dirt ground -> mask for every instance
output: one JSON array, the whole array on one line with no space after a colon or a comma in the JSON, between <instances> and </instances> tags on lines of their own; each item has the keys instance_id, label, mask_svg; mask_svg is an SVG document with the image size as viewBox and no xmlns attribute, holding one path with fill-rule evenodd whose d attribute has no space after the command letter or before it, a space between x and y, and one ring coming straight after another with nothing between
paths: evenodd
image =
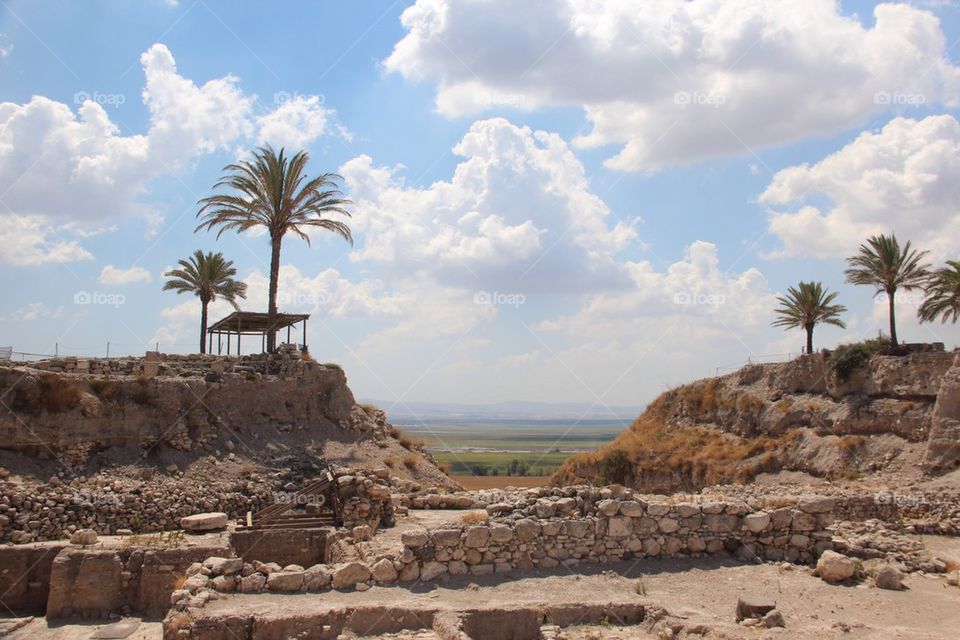
<instances>
[{"instance_id":1,"label":"dirt ground","mask_svg":"<svg viewBox=\"0 0 960 640\"><path fill-rule=\"evenodd\" d=\"M903 591L877 590L868 581L854 586L830 586L810 574L808 567L786 567L776 564L745 565L729 560L644 560L606 565L595 565L536 572L517 579L501 575L450 578L435 585L375 587L365 592L330 592L322 594L232 596L209 604L203 612L213 615L256 612L272 618L342 607L407 606L414 610L425 607L455 610L478 607L537 607L543 604L624 603L635 602L667 610L666 623L706 632L710 638L744 639L785 638L800 640L818 640L822 638L871 639L954 640L960 628L960 588L947 585L944 575L909 574ZM734 623L734 612L738 596L773 599L786 620L786 629L754 629ZM90 637L105 624L49 624L39 617L8 636L12 640L78 640ZM656 630L619 626L614 619L607 624L565 628L564 637L573 640L621 640L656 636ZM940 554L960 557L960 539L925 536L924 540ZM142 623L132 640L159 640L161 633L159 622ZM421 524L437 524L452 515L432 511ZM429 630L381 637L406 638L431 638Z\"/></svg>"}]
</instances>

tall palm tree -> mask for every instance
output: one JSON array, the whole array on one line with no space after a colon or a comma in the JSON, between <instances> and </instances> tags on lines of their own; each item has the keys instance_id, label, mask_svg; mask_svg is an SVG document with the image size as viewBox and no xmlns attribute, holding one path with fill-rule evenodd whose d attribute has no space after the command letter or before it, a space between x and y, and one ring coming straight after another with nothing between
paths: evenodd
<instances>
[{"instance_id":1,"label":"tall palm tree","mask_svg":"<svg viewBox=\"0 0 960 640\"><path fill-rule=\"evenodd\" d=\"M209 252L205 254L199 249L187 260L178 260L180 267L164 273L167 279L162 290L174 290L178 293L193 293L201 300L200 354L206 353L206 333L208 314L208 305L220 296L238 310L237 298L245 299L247 284L233 278L237 272L231 261L225 260L222 254Z\"/></svg>"},{"instance_id":2,"label":"tall palm tree","mask_svg":"<svg viewBox=\"0 0 960 640\"><path fill-rule=\"evenodd\" d=\"M931 322L940 317L944 323L950 320L955 324L960 316L960 261L953 261L947 260L947 267L939 269L932 273L925 291L926 296L918 311L921 322Z\"/></svg>"},{"instance_id":3,"label":"tall palm tree","mask_svg":"<svg viewBox=\"0 0 960 640\"><path fill-rule=\"evenodd\" d=\"M346 208L350 203L337 188L337 182L343 178L335 173L324 173L310 179L304 171L310 156L302 150L287 158L283 147L278 154L268 144L255 150L251 161L242 161L224 167L224 175L214 186L214 190L223 187L231 189L231 193L218 194L200 200L201 207L197 215L202 221L195 230L219 228L217 238L230 229L239 233L258 226L264 227L268 231L271 248L268 315L273 326L277 313L277 295L282 239L288 232L292 232L310 244L310 238L304 229L314 227L330 231L353 243L350 229L346 223L326 217L332 213L351 217ZM275 332L271 330L268 334L268 351L275 349Z\"/></svg>"},{"instance_id":4,"label":"tall palm tree","mask_svg":"<svg viewBox=\"0 0 960 640\"><path fill-rule=\"evenodd\" d=\"M894 233L890 236L882 235L869 237L866 243L861 245L857 254L846 259L849 267L845 272L847 281L856 285L868 285L876 288L875 296L885 292L887 296L889 315L890 338L892 346L898 346L895 313L895 293L901 289L907 291L923 288L929 277L928 265L921 262L928 252L913 250L908 240L901 249Z\"/></svg>"},{"instance_id":5,"label":"tall palm tree","mask_svg":"<svg viewBox=\"0 0 960 640\"><path fill-rule=\"evenodd\" d=\"M803 328L806 332L806 353L813 353L813 332L816 325L822 323L845 328L844 322L838 316L847 311L845 306L832 303L838 294L836 292L828 293L821 282L810 282L800 282L797 288L789 287L787 295L776 298L780 306L774 312L780 316L771 324L788 328Z\"/></svg>"}]
</instances>

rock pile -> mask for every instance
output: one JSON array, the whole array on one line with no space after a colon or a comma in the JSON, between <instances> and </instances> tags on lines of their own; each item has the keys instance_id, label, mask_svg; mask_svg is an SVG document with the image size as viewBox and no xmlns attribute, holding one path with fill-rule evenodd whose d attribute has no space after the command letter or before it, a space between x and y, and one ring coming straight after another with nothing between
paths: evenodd
<instances>
[{"instance_id":1,"label":"rock pile","mask_svg":"<svg viewBox=\"0 0 960 640\"><path fill-rule=\"evenodd\" d=\"M145 469L115 469L88 479L78 478L72 480L52 479L50 483L0 481L0 542L23 543L44 540L55 540L85 528L103 535L114 534L126 528L140 534L184 528L194 531L193 520L182 520L203 513L218 512L217 529L226 526L225 522L289 497L299 486L284 491L275 477L255 475L243 480L223 480L218 470L224 463L212 458L193 470L196 476L193 480L151 472ZM385 472L339 468L335 470L345 526L367 525L374 529L392 525L394 516Z\"/></svg>"}]
</instances>

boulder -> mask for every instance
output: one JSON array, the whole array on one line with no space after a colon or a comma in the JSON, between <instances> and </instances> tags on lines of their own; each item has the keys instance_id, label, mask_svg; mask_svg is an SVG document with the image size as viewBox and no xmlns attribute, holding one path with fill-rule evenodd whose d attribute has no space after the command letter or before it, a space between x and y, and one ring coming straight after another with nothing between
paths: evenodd
<instances>
[{"instance_id":1,"label":"boulder","mask_svg":"<svg viewBox=\"0 0 960 640\"><path fill-rule=\"evenodd\" d=\"M425 529L417 529L419 530L406 531L401 534L401 541L404 546L411 548L420 548L428 544L431 538Z\"/></svg>"},{"instance_id":2,"label":"boulder","mask_svg":"<svg viewBox=\"0 0 960 640\"><path fill-rule=\"evenodd\" d=\"M304 583L304 571L296 571L288 572L282 571L273 573L268 576L266 581L267 587L270 591L281 592L296 592L300 590Z\"/></svg>"},{"instance_id":3,"label":"boulder","mask_svg":"<svg viewBox=\"0 0 960 640\"><path fill-rule=\"evenodd\" d=\"M762 625L767 628L774 628L776 627L781 628L785 627L785 621L781 612L777 609L773 609L763 616L761 620Z\"/></svg>"},{"instance_id":4,"label":"boulder","mask_svg":"<svg viewBox=\"0 0 960 640\"><path fill-rule=\"evenodd\" d=\"M820 557L817 563L815 573L824 581L830 583L840 583L853 577L856 571L856 565L853 560L843 555L827 549Z\"/></svg>"},{"instance_id":5,"label":"boulder","mask_svg":"<svg viewBox=\"0 0 960 640\"><path fill-rule=\"evenodd\" d=\"M254 573L245 577L241 578L240 585L240 591L243 593L258 593L262 592L266 583L267 577L260 573Z\"/></svg>"},{"instance_id":6,"label":"boulder","mask_svg":"<svg viewBox=\"0 0 960 640\"><path fill-rule=\"evenodd\" d=\"M534 539L540 534L541 528L537 522L529 519L521 519L516 522L514 526L514 531L517 538L522 541L528 541Z\"/></svg>"},{"instance_id":7,"label":"boulder","mask_svg":"<svg viewBox=\"0 0 960 640\"><path fill-rule=\"evenodd\" d=\"M181 528L186 531L193 532L212 531L225 529L228 522L227 514L222 512L210 512L197 514L181 518L180 523Z\"/></svg>"},{"instance_id":8,"label":"boulder","mask_svg":"<svg viewBox=\"0 0 960 640\"><path fill-rule=\"evenodd\" d=\"M759 619L775 609L776 602L760 598L750 597L746 598L740 597L737 602L736 611L736 621L739 622L745 619L752 618Z\"/></svg>"},{"instance_id":9,"label":"boulder","mask_svg":"<svg viewBox=\"0 0 960 640\"><path fill-rule=\"evenodd\" d=\"M371 568L370 572L374 580L378 583L391 583L397 580L398 574L391 560L384 558L375 563Z\"/></svg>"},{"instance_id":10,"label":"boulder","mask_svg":"<svg viewBox=\"0 0 960 640\"><path fill-rule=\"evenodd\" d=\"M604 516L609 517L615 516L618 512L621 505L621 501L612 499L607 499L605 500L601 500L597 505L598 512Z\"/></svg>"},{"instance_id":11,"label":"boulder","mask_svg":"<svg viewBox=\"0 0 960 640\"><path fill-rule=\"evenodd\" d=\"M878 570L874 578L876 587L881 589L894 590L900 590L902 587L902 574L898 569L891 565L885 565Z\"/></svg>"},{"instance_id":12,"label":"boulder","mask_svg":"<svg viewBox=\"0 0 960 640\"><path fill-rule=\"evenodd\" d=\"M97 533L91 529L79 529L72 534L70 538L71 544L80 545L90 545L97 544L98 540Z\"/></svg>"},{"instance_id":13,"label":"boulder","mask_svg":"<svg viewBox=\"0 0 960 640\"><path fill-rule=\"evenodd\" d=\"M769 527L771 521L770 514L763 512L756 512L748 515L744 517L744 524L748 530L754 533L761 533Z\"/></svg>"},{"instance_id":14,"label":"boulder","mask_svg":"<svg viewBox=\"0 0 960 640\"><path fill-rule=\"evenodd\" d=\"M475 526L466 530L463 542L464 546L471 548L482 548L486 546L489 539L490 532L488 527L481 526Z\"/></svg>"},{"instance_id":15,"label":"boulder","mask_svg":"<svg viewBox=\"0 0 960 640\"><path fill-rule=\"evenodd\" d=\"M619 538L628 537L632 532L632 525L630 517L620 516L611 518L610 517L607 534L610 537Z\"/></svg>"},{"instance_id":16,"label":"boulder","mask_svg":"<svg viewBox=\"0 0 960 640\"><path fill-rule=\"evenodd\" d=\"M336 568L333 573L332 580L332 585L334 589L343 589L355 586L357 583L364 582L370 579L371 575L369 568L365 564L358 562L349 562Z\"/></svg>"},{"instance_id":17,"label":"boulder","mask_svg":"<svg viewBox=\"0 0 960 640\"><path fill-rule=\"evenodd\" d=\"M305 586L308 591L319 591L328 588L332 581L332 574L327 566L322 564L318 564L312 566L305 570L304 575Z\"/></svg>"},{"instance_id":18,"label":"boulder","mask_svg":"<svg viewBox=\"0 0 960 640\"><path fill-rule=\"evenodd\" d=\"M434 561L425 563L420 571L420 579L426 581L432 580L447 572L447 567L442 563Z\"/></svg>"},{"instance_id":19,"label":"boulder","mask_svg":"<svg viewBox=\"0 0 960 640\"><path fill-rule=\"evenodd\" d=\"M203 563L203 567L209 570L211 575L217 576L234 574L240 572L243 568L243 558L238 558L209 557Z\"/></svg>"}]
</instances>

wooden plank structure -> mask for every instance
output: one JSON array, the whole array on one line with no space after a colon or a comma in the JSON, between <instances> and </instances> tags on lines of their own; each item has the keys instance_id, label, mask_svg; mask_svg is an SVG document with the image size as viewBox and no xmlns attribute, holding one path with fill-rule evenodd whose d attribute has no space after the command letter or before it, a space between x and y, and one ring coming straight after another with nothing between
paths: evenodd
<instances>
[{"instance_id":1,"label":"wooden plank structure","mask_svg":"<svg viewBox=\"0 0 960 640\"><path fill-rule=\"evenodd\" d=\"M340 507L336 489L336 481L328 470L318 479L311 482L285 500L276 502L255 513L247 512L246 518L238 522L237 530L292 529L304 529L334 526L341 526Z\"/></svg>"},{"instance_id":2,"label":"wooden plank structure","mask_svg":"<svg viewBox=\"0 0 960 640\"><path fill-rule=\"evenodd\" d=\"M302 323L302 348L306 349L306 321L311 317L307 314L291 314L277 313L271 323L269 314L257 312L236 311L208 326L207 332L209 339L208 353L213 353L213 336L217 336L217 351L218 355L222 353L221 337L226 336L227 355L231 354L232 337L236 336L236 353L240 355L241 343L241 336L246 335L256 335L261 337L261 350L266 351L267 335L287 328L286 341L291 342L291 328L298 323Z\"/></svg>"}]
</instances>

